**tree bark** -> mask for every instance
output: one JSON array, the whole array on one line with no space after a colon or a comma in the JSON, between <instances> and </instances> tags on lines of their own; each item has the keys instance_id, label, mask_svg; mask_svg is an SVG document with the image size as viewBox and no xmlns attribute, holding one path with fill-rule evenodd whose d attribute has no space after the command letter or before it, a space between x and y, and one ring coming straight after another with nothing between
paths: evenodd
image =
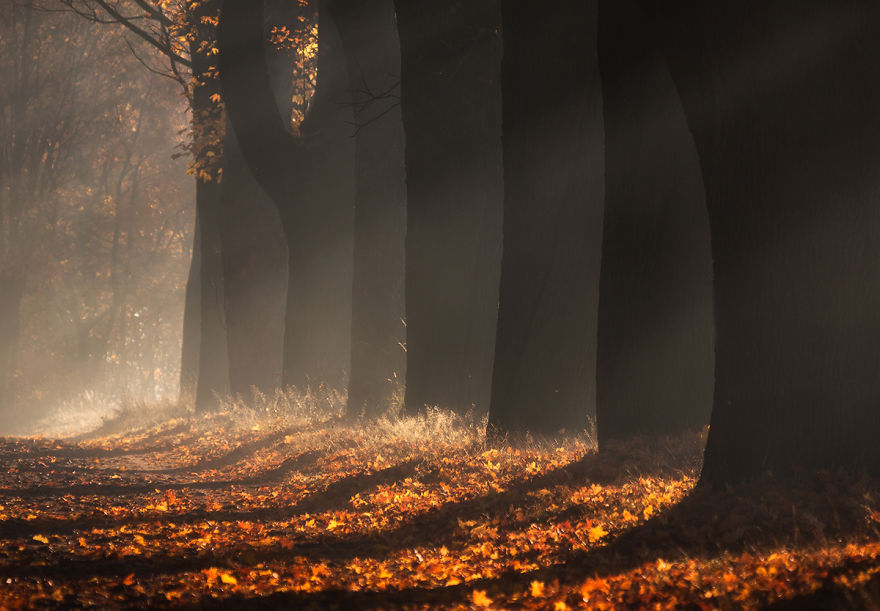
<instances>
[{"instance_id":1,"label":"tree bark","mask_svg":"<svg viewBox=\"0 0 880 611\"><path fill-rule=\"evenodd\" d=\"M502 176L500 142L500 91L498 75L501 52L497 0L395 0L401 53L401 102L406 141L405 153L407 201L406 268L405 290L407 335L406 411L415 414L429 405L461 411L488 406L497 310L501 238Z\"/></svg>"},{"instance_id":2,"label":"tree bark","mask_svg":"<svg viewBox=\"0 0 880 611\"><path fill-rule=\"evenodd\" d=\"M603 198L603 134L596 41L597 3L571 0L546 4L506 0L502 4L505 51L502 67L504 122L504 242L496 351L489 422L490 434L529 431L540 434L556 434L562 429L572 432L583 430L595 405L595 356Z\"/></svg>"},{"instance_id":3,"label":"tree bark","mask_svg":"<svg viewBox=\"0 0 880 611\"><path fill-rule=\"evenodd\" d=\"M199 227L200 273L199 357L195 399L196 408L200 410L208 409L216 404L216 397L229 395L229 363L226 327L221 245L222 203L222 190L219 180L220 173L216 169L207 176L196 176L196 215ZM219 120L219 111L212 99L219 89L215 79L209 75L214 68L214 60L203 45L213 37L212 27L201 18L213 18L218 10L216 0L200 4L190 17L197 32L191 47L192 68L195 82L192 97L192 119L198 133L211 128L206 122ZM210 151L219 156L222 152L209 147L198 154L207 155Z\"/></svg>"},{"instance_id":4,"label":"tree bark","mask_svg":"<svg viewBox=\"0 0 880 611\"><path fill-rule=\"evenodd\" d=\"M198 410L208 410L217 404L217 397L224 397L229 394L229 359L227 349L226 327L220 232L220 221L221 189L218 183L198 180L196 188L196 214L199 219L200 251L200 276L199 353L195 405Z\"/></svg>"},{"instance_id":5,"label":"tree bark","mask_svg":"<svg viewBox=\"0 0 880 611\"><path fill-rule=\"evenodd\" d=\"M346 62L338 32L324 1L319 4L318 81L307 115L300 126L299 153L294 165L286 171L299 174L298 188L288 196L287 206L280 210L290 249L287 312L285 331L284 384L301 387L321 384L340 389L346 387L351 353L351 338L355 144L350 132L353 120Z\"/></svg>"},{"instance_id":6,"label":"tree bark","mask_svg":"<svg viewBox=\"0 0 880 611\"><path fill-rule=\"evenodd\" d=\"M226 0L218 30L222 89L226 107L243 155L257 182L266 190L279 211L288 244L288 286L285 319L283 384L299 386L315 383L342 384L350 349L351 280L353 193L353 145L343 132L345 111L350 118L350 107L344 103L347 79L338 43L333 42L333 27L327 23L322 27L318 88L305 121L300 127L301 137L290 136L275 100L264 52L264 13L262 3Z\"/></svg>"},{"instance_id":7,"label":"tree bark","mask_svg":"<svg viewBox=\"0 0 880 611\"><path fill-rule=\"evenodd\" d=\"M789 0L771 3L717 3L659 15L672 63L704 161L714 260L716 329L716 383L714 404L701 484L719 487L769 471L786 476L795 470L837 467L878 472L880 448L876 441L880 426L880 346L877 313L880 309L880 209L877 205L877 170L880 164L880 49L876 35L880 21L880 4L864 1L837 3ZM702 70L687 58L694 53L711 60Z\"/></svg>"},{"instance_id":8,"label":"tree bark","mask_svg":"<svg viewBox=\"0 0 880 611\"><path fill-rule=\"evenodd\" d=\"M600 449L611 439L625 439L641 434L654 435L673 434L707 425L712 403L714 365L711 250L705 196L698 156L675 86L647 20L635 3L625 0L599 0L599 50L603 92L606 146L606 188L599 311L597 374L597 424Z\"/></svg>"},{"instance_id":9,"label":"tree bark","mask_svg":"<svg viewBox=\"0 0 880 611\"><path fill-rule=\"evenodd\" d=\"M406 195L404 165L404 135L399 103L400 50L392 0L366 3L361 0L336 0L329 3L330 15L338 27L346 58L355 122L355 175L354 260L352 293L351 362L348 403L349 414L375 416L387 408L398 379L402 381L405 375L404 283L404 242L406 227Z\"/></svg>"},{"instance_id":10,"label":"tree bark","mask_svg":"<svg viewBox=\"0 0 880 611\"><path fill-rule=\"evenodd\" d=\"M227 126L223 148L223 179L221 184L222 226L222 256L227 339L229 356L229 392L234 396L249 396L253 390L268 393L281 386L283 334L287 271L287 254L285 238L277 211L260 186L256 183L241 154L233 130Z\"/></svg>"}]
</instances>

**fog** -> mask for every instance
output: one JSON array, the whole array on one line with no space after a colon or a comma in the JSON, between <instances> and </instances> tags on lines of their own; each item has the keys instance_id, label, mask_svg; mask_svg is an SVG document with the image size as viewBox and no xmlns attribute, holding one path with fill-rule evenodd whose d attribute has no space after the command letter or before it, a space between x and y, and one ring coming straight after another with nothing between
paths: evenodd
<instances>
[{"instance_id":1,"label":"fog","mask_svg":"<svg viewBox=\"0 0 880 611\"><path fill-rule=\"evenodd\" d=\"M157 402L178 396L184 292L191 255L194 217L194 180L187 174L188 158L174 155L187 138L187 107L178 85L149 71L134 54L146 51L139 43L125 40L117 29L92 23L58 6L5 2L0 17L0 167L0 273L2 297L0 411L0 434L70 432L92 426L124 404Z\"/></svg>"}]
</instances>

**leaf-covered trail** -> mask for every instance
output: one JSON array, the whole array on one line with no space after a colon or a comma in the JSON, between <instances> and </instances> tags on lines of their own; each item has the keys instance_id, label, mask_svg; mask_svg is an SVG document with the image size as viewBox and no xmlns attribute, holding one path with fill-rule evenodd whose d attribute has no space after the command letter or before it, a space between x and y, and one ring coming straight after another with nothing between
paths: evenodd
<instances>
[{"instance_id":1,"label":"leaf-covered trail","mask_svg":"<svg viewBox=\"0 0 880 611\"><path fill-rule=\"evenodd\" d=\"M243 606L337 608L597 608L658 607L730 608L863 602L878 593L880 498L868 485L827 475L807 490L782 490L766 484L723 494L691 493L699 466L701 439L696 435L661 443L636 442L599 456L587 438L573 438L557 444L524 443L515 448L484 446L479 425L437 411L419 419L355 427L335 418L272 419L232 412L172 421L127 433L70 442L35 439L5 439L0 446L0 461L7 467L0 476L0 607Z\"/></svg>"}]
</instances>

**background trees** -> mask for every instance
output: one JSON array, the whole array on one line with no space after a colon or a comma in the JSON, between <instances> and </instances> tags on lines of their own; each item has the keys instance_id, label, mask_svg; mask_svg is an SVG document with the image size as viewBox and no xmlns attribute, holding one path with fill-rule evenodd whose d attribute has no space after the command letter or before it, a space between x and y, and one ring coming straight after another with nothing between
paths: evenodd
<instances>
[{"instance_id":1,"label":"background trees","mask_svg":"<svg viewBox=\"0 0 880 611\"><path fill-rule=\"evenodd\" d=\"M28 405L27 416L38 414L42 407L88 388L116 396L136 392L152 397L162 396L175 385L176 368L167 366L167 353L178 335L181 263L188 249L182 241L192 220L187 213L189 197L180 182L167 177L181 167L169 157L165 144L181 128L179 107L167 88L138 78L141 68L124 45L79 19L61 12L48 12L29 2L4 4L0 39L4 88L0 103L0 187L3 293L3 370L4 424L22 420L14 405ZM50 381L46 379L45 368L57 371ZM154 298L158 286L167 300Z\"/></svg>"}]
</instances>

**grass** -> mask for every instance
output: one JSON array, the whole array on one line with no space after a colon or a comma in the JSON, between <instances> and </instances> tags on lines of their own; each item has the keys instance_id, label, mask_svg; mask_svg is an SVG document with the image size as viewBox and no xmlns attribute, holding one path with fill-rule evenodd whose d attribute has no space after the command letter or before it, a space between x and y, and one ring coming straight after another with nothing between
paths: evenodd
<instances>
[{"instance_id":1,"label":"grass","mask_svg":"<svg viewBox=\"0 0 880 611\"><path fill-rule=\"evenodd\" d=\"M0 444L0 456L9 469L0 476L0 608L122 607L411 608L644 608L877 607L880 566L880 496L874 483L835 473L805 474L798 483L784 485L768 479L720 494L694 490L705 435L694 433L663 440L635 440L598 455L588 434L553 441L524 439L494 448L484 441L485 420L432 409L419 418L402 418L394 411L371 423L355 423L342 418L341 397L326 388L225 403L214 413L129 406L111 413L90 436L71 439L6 438Z\"/></svg>"}]
</instances>

